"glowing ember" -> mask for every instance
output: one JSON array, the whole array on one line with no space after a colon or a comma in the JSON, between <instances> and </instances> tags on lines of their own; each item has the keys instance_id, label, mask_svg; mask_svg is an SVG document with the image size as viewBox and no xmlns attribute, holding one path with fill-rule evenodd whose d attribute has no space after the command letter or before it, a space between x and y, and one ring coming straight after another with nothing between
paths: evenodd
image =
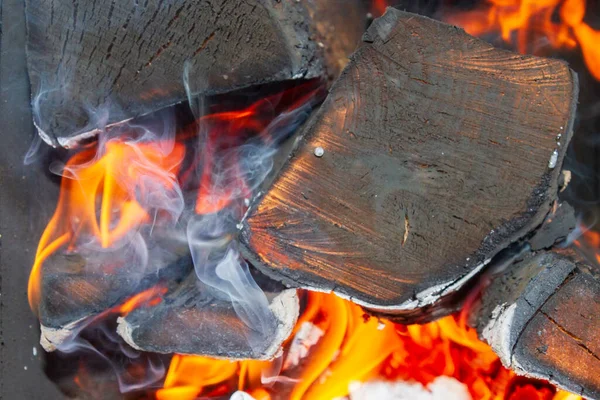
<instances>
[{"instance_id":1,"label":"glowing ember","mask_svg":"<svg viewBox=\"0 0 600 400\"><path fill-rule=\"evenodd\" d=\"M429 324L405 326L366 316L359 306L330 294L307 292L307 308L299 320L294 335L300 334L305 323L309 322L324 332L323 337L311 347L298 366L285 361L291 356L289 342L283 357L283 367L278 377L272 375L282 360L267 362L250 361L232 362L196 356L175 355L173 359L163 386L156 394L158 400L192 399L229 394L241 389L257 399L285 398L294 399L333 399L348 396L360 398L358 391L375 390L367 395L376 396L378 386L357 388L356 382L409 382L411 392L433 390L440 377L450 377L463 384L471 399L500 400L582 400L579 396L556 390L548 383L520 378L502 366L498 358L488 345L477 339L477 334L456 316L450 316ZM407 390L406 387L387 388L392 391ZM449 397L422 397L440 399Z\"/></svg>"}]
</instances>

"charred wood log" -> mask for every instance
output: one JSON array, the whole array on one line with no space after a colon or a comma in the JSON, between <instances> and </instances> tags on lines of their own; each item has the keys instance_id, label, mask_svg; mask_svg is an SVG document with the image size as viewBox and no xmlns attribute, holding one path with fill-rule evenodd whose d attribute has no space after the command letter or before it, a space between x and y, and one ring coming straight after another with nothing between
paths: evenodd
<instances>
[{"instance_id":1,"label":"charred wood log","mask_svg":"<svg viewBox=\"0 0 600 400\"><path fill-rule=\"evenodd\" d=\"M133 348L160 353L196 354L234 359L270 359L279 351L282 343L289 335L298 317L299 307L295 290L285 290L282 285L253 270L254 277L266 294L271 315L263 321L261 326L251 327L240 318L230 298L203 284L195 274L187 243L164 240L160 244L163 257L149 256L155 260L144 269L135 264L130 265L113 252L92 255L56 253L46 260L42 274L42 293L38 310L42 333L41 344L49 352L68 344L80 331L97 318L110 317L107 312L126 316L118 319L118 332ZM138 295L159 288L148 300L122 310L123 305Z\"/></svg>"},{"instance_id":2,"label":"charred wood log","mask_svg":"<svg viewBox=\"0 0 600 400\"><path fill-rule=\"evenodd\" d=\"M265 273L294 287L333 291L378 313L407 315L460 288L507 246L529 236L542 224L556 198L561 165L571 134L578 88L576 75L561 61L525 56L497 49L455 27L390 8L384 16L374 22L313 121L307 127L297 149L261 199L256 200L241 232L246 257Z\"/></svg>"},{"instance_id":3,"label":"charred wood log","mask_svg":"<svg viewBox=\"0 0 600 400\"><path fill-rule=\"evenodd\" d=\"M188 95L212 95L259 84L326 76L326 70L335 75L340 68L340 60L353 51L358 35L352 27L354 23L363 29L362 14L358 12L360 1L348 5L349 15L357 20L340 23L322 1L310 6L310 14L303 3L262 0L222 2L199 1L195 2L150 0L145 2L113 2L105 6L93 1L80 0L71 2L27 0L28 52L28 68L31 81L35 123L41 136L50 144L70 147L98 133L99 129L184 101ZM325 58L323 48L328 52Z\"/></svg>"},{"instance_id":4,"label":"charred wood log","mask_svg":"<svg viewBox=\"0 0 600 400\"><path fill-rule=\"evenodd\" d=\"M515 265L506 273L496 278L484 293L478 311L474 313L477 317L476 325L481 337L499 354L504 365L520 374L547 380L569 391L580 394L586 398L600 398L600 291L600 271L597 266L588 263L571 250L545 251L530 255Z\"/></svg>"},{"instance_id":5,"label":"charred wood log","mask_svg":"<svg viewBox=\"0 0 600 400\"><path fill-rule=\"evenodd\" d=\"M143 268L118 254L110 252L88 256L77 253L57 252L47 259L42 270L40 303L37 310L42 332L41 345L48 351L53 351L79 331L90 319L119 305L133 296L162 282L166 285L176 285L186 277L193 268L192 261L185 243L176 243L162 240L160 252L162 257L153 256L152 264Z\"/></svg>"},{"instance_id":6,"label":"charred wood log","mask_svg":"<svg viewBox=\"0 0 600 400\"><path fill-rule=\"evenodd\" d=\"M295 290L287 290L263 277L263 286L269 285L265 291L273 317L263 322L263 327L249 327L238 315L230 299L215 295L214 290L204 285L193 272L183 283L165 297L163 302L155 306L138 308L123 318L119 318L117 331L129 345L139 350L163 353L197 354L229 359L271 359L280 351L282 343L290 334L298 317L299 303Z\"/></svg>"}]
</instances>

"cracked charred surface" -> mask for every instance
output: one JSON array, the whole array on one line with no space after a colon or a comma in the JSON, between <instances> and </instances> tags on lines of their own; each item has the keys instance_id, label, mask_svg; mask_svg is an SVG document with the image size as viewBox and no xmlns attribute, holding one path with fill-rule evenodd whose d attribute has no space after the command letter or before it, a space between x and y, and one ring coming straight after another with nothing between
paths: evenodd
<instances>
[{"instance_id":1,"label":"cracked charred surface","mask_svg":"<svg viewBox=\"0 0 600 400\"><path fill-rule=\"evenodd\" d=\"M246 220L241 234L247 257L264 272L290 285L335 292L381 314L403 316L436 302L443 295L462 286L504 248L534 231L543 221L557 195L557 184L564 153L571 135L577 92L577 77L563 62L520 55L497 49L455 27L390 8L384 16L374 22L313 121L307 127L298 148L261 199L257 200ZM549 165L555 151L557 162Z\"/></svg>"},{"instance_id":2,"label":"cracked charred surface","mask_svg":"<svg viewBox=\"0 0 600 400\"><path fill-rule=\"evenodd\" d=\"M313 22L303 4L297 2L269 0L238 0L225 2L176 0L112 1L108 4L89 0L59 1L27 0L28 52L28 67L32 88L32 99L36 114L34 118L42 138L55 145L74 146L86 137L94 136L98 129L187 100L185 83L193 94L216 94L259 84L324 76L326 70L322 47L318 45L319 35L314 32ZM321 23L328 18L320 14Z\"/></svg>"},{"instance_id":3,"label":"cracked charred surface","mask_svg":"<svg viewBox=\"0 0 600 400\"><path fill-rule=\"evenodd\" d=\"M570 391L578 393L587 398L600 398L600 277L598 268L584 260L571 250L545 251L527 257L515 265L505 274L495 279L485 291L479 308L475 314L477 318L476 326L481 335L501 357L503 364L521 374L548 380Z\"/></svg>"}]
</instances>

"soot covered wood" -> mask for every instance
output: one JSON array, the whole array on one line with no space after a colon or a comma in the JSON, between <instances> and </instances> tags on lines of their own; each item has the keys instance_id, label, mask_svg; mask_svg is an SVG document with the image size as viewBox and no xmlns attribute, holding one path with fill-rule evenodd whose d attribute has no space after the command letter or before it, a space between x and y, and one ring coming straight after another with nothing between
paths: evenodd
<instances>
[{"instance_id":1,"label":"soot covered wood","mask_svg":"<svg viewBox=\"0 0 600 400\"><path fill-rule=\"evenodd\" d=\"M311 25L307 9L299 2L267 0L239 0L226 2L170 0L124 1L103 2L77 0L72 2L27 0L28 52L28 67L32 88L32 101L35 113L34 119L40 133L47 142L68 147L110 125L186 100L186 86L192 94L205 95L224 92L256 84L324 76L326 70L322 47L318 45L320 37Z\"/></svg>"},{"instance_id":2,"label":"soot covered wood","mask_svg":"<svg viewBox=\"0 0 600 400\"><path fill-rule=\"evenodd\" d=\"M525 56L497 49L455 27L420 16L389 8L384 16L374 22L312 123L306 128L297 149L262 198L257 200L245 221L242 236L246 255L259 269L291 286L333 291L378 313L401 316L431 303L457 289L503 249L534 231L543 221L556 197L560 169L571 134L577 93L577 78L562 61Z\"/></svg>"}]
</instances>

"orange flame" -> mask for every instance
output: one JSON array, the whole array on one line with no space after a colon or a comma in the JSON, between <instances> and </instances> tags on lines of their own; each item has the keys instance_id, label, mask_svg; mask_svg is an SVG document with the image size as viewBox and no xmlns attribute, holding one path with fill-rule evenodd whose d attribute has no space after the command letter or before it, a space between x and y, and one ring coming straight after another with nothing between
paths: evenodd
<instances>
[{"instance_id":1,"label":"orange flame","mask_svg":"<svg viewBox=\"0 0 600 400\"><path fill-rule=\"evenodd\" d=\"M586 9L586 0L487 0L479 7L470 11L449 13L443 18L448 22L462 27L470 34L476 36L483 36L487 34L500 34L503 41L511 45L522 54L530 53L541 54L544 48L548 45L556 49L572 49L579 46L588 68L595 79L600 80L600 47L596 44L600 43L600 32L590 27L584 20Z\"/></svg>"},{"instance_id":2,"label":"orange flame","mask_svg":"<svg viewBox=\"0 0 600 400\"><path fill-rule=\"evenodd\" d=\"M573 241L573 245L580 249L585 256L589 259L594 261L600 266L600 232L592 230L588 227L582 224L579 228L581 232L581 236Z\"/></svg>"},{"instance_id":3,"label":"orange flame","mask_svg":"<svg viewBox=\"0 0 600 400\"><path fill-rule=\"evenodd\" d=\"M241 140L248 136L260 137L265 145L271 145L274 138L269 135L268 126L279 113L296 109L305 104L311 99L319 96L323 88L310 81L298 87L286 90L282 93L266 97L239 111L220 112L206 115L200 118L197 126L192 134L196 135L196 131L207 132L201 151L202 169L195 208L196 214L207 214L216 212L229 206L233 200L250 197L251 191L244 179L242 179L243 174L242 167L236 159L228 159L225 171L214 173L218 168L215 158L219 158L219 151L239 145ZM288 99L294 99L290 104Z\"/></svg>"},{"instance_id":4,"label":"orange flame","mask_svg":"<svg viewBox=\"0 0 600 400\"><path fill-rule=\"evenodd\" d=\"M330 399L348 396L352 383L376 380L415 382L426 385L439 376L452 377L463 384L474 399L495 400L537 399L542 400L581 400L578 396L555 391L550 385L537 382L515 383L515 374L502 367L498 358L486 344L478 340L476 332L457 317L449 317L424 325L401 326L388 321L366 316L360 307L330 294L306 292L306 307L285 347L283 360L233 362L198 356L178 355L173 356L163 387L154 394L158 400L181 400L221 396L240 390L248 392L257 400L277 398L282 390L291 399ZM182 142L196 136L178 135L177 142L167 154L151 143L130 143L120 140L108 141L97 157L95 149L87 149L73 156L66 165L57 208L40 241L30 278L28 291L30 304L35 311L40 298L40 271L45 260L58 249L76 250L80 239L95 240L102 249L113 246L141 225L151 222L151 213L143 199L147 184L169 189L182 182L199 178L191 187L198 192L195 207L197 213L215 212L229 204L235 189L237 198L249 190L239 171L236 160L231 160L230 172L235 179L215 183L212 171L214 164L215 149L234 145L226 139L235 136L242 130L259 135L278 113L273 110L273 99L267 98L242 111L211 114L196 121L192 135L198 134L196 128L203 125L207 132L205 147L201 150L202 172L199 177L190 171L196 171L196 158L187 171L179 171L187 150ZM167 288L156 286L138 294L106 313L125 315L142 304L155 305L162 301ZM284 110L293 109L315 94L314 90L291 104L285 104ZM304 336L308 329L318 339L308 340Z\"/></svg>"},{"instance_id":5,"label":"orange flame","mask_svg":"<svg viewBox=\"0 0 600 400\"><path fill-rule=\"evenodd\" d=\"M296 366L285 361L293 356L288 339L280 378L282 382L273 387L267 386L262 378L277 363L261 361L245 361L233 362L197 356L174 355L163 388L156 393L157 400L184 400L228 394L236 390L244 390L257 399L279 398L279 392L290 393L283 396L292 400L307 399L333 399L349 395L351 383L375 380L418 382L426 386L439 376L452 377L465 385L473 399L490 400L532 400L582 400L579 396L556 390L546 383L527 381L523 384L514 381L516 374L502 367L498 358L489 346L478 339L475 330L461 323L459 318L450 316L429 324L404 326L366 316L360 307L331 294L307 292L307 307L291 336L298 335L305 322L324 333L321 339L309 349L308 355Z\"/></svg>"},{"instance_id":6,"label":"orange flame","mask_svg":"<svg viewBox=\"0 0 600 400\"><path fill-rule=\"evenodd\" d=\"M142 305L145 305L151 307L158 305L162 300L162 296L168 292L167 288L162 286L155 286L136 294L118 306L111 310L111 312L124 316L128 314Z\"/></svg>"},{"instance_id":7,"label":"orange flame","mask_svg":"<svg viewBox=\"0 0 600 400\"><path fill-rule=\"evenodd\" d=\"M162 154L155 145L140 143L133 145L117 140L106 142L104 153L96 159L96 148L87 149L73 156L66 164L56 211L47 226L39 242L29 281L28 290L29 302L32 309L36 311L40 295L40 269L46 258L62 247L75 248L77 240L82 237L96 239L102 248L108 248L144 222L148 221L149 214L140 203L139 197L146 193L145 187L150 181L169 189L176 183L175 176L184 155L184 148L180 145L175 145L169 154Z\"/></svg>"},{"instance_id":8,"label":"orange flame","mask_svg":"<svg viewBox=\"0 0 600 400\"><path fill-rule=\"evenodd\" d=\"M317 80L312 80L261 99L242 110L215 112L203 116L178 132L175 139L150 141L119 139L111 139L102 145L81 151L70 158L64 169L57 207L39 242L28 285L29 306L36 312L40 300L41 268L49 256L62 249L76 251L80 240L87 242L92 240L104 249L112 247L144 224L153 223L160 211L149 209L153 192L179 189L182 185L186 189L197 191L195 210L198 214L212 213L229 206L233 200L250 196L250 190L244 180L238 160L225 157L224 164L217 166L215 159L222 156L218 151L238 146L250 137L260 137L263 144L269 145L274 140L268 127L279 116L320 100L324 94L322 83ZM182 163L188 153L193 155L193 161L186 171L180 171ZM187 147L188 142L204 136L204 141Z\"/></svg>"}]
</instances>

